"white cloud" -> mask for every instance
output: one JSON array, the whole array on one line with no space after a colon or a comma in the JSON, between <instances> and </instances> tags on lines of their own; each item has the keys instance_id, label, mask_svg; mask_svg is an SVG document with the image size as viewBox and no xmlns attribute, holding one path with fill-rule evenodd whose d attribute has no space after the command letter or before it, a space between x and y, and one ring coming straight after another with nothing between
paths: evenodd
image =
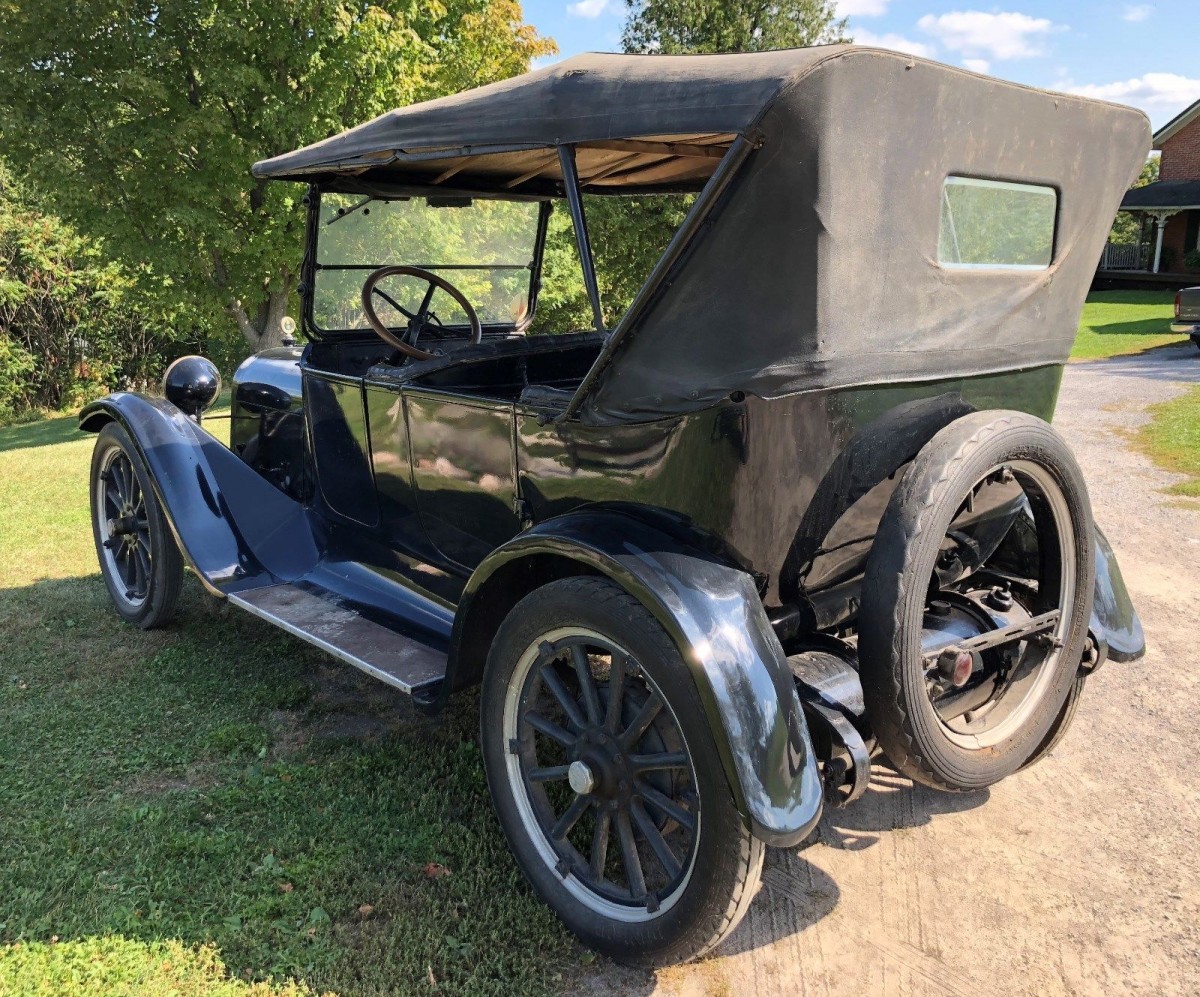
<instances>
[{"instance_id":1,"label":"white cloud","mask_svg":"<svg viewBox=\"0 0 1200 997\"><path fill-rule=\"evenodd\" d=\"M837 0L837 16L842 17L848 16L869 17L881 16L886 13L890 0Z\"/></svg>"},{"instance_id":2,"label":"white cloud","mask_svg":"<svg viewBox=\"0 0 1200 997\"><path fill-rule=\"evenodd\" d=\"M894 33L877 34L855 28L852 33L855 44L895 50L926 58L933 57L933 46L909 39Z\"/></svg>"},{"instance_id":3,"label":"white cloud","mask_svg":"<svg viewBox=\"0 0 1200 997\"><path fill-rule=\"evenodd\" d=\"M975 58L967 58L962 61L964 67L974 72L985 74L989 71L990 67L988 60Z\"/></svg>"},{"instance_id":4,"label":"white cloud","mask_svg":"<svg viewBox=\"0 0 1200 997\"><path fill-rule=\"evenodd\" d=\"M1136 23L1146 20L1155 10L1152 4L1127 4L1124 9L1122 16L1124 21Z\"/></svg>"},{"instance_id":5,"label":"white cloud","mask_svg":"<svg viewBox=\"0 0 1200 997\"><path fill-rule=\"evenodd\" d=\"M970 57L1000 60L1026 58L1043 54L1041 44L1049 34L1066 29L1045 18L1035 18L1019 12L1004 12L958 11L936 16L929 13L918 20L918 27L936 38L949 49Z\"/></svg>"},{"instance_id":6,"label":"white cloud","mask_svg":"<svg viewBox=\"0 0 1200 997\"><path fill-rule=\"evenodd\" d=\"M1072 93L1136 106L1147 112L1158 123L1164 123L1200 98L1200 80L1171 73L1152 72L1136 78L1104 84L1068 85L1062 88Z\"/></svg>"},{"instance_id":7,"label":"white cloud","mask_svg":"<svg viewBox=\"0 0 1200 997\"><path fill-rule=\"evenodd\" d=\"M568 14L572 16L593 19L599 17L608 7L610 0L578 0L578 2L567 5Z\"/></svg>"}]
</instances>

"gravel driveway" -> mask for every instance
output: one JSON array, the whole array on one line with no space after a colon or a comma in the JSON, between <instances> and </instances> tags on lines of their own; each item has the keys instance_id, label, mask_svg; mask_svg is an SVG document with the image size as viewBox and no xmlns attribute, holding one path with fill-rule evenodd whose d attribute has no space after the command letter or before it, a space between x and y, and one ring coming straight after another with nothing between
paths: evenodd
<instances>
[{"instance_id":1,"label":"gravel driveway","mask_svg":"<svg viewBox=\"0 0 1200 997\"><path fill-rule=\"evenodd\" d=\"M1149 653L1134 665L1108 664L1090 680L1074 727L1061 746L1041 764L986 791L959 796L939 794L887 772L877 774L867 795L847 811L828 813L811 842L794 851L769 851L761 891L745 922L712 960L650 976L606 966L590 981L597 992L754 995L797 994L1200 994L1200 770L1196 751L1200 680L1195 643L1200 615L1200 513L1161 493L1177 476L1161 471L1127 444L1127 432L1146 422L1144 407L1200 382L1200 355L1191 346L1067 367L1055 422L1076 453L1088 479L1095 514L1115 548L1147 634Z\"/></svg>"}]
</instances>

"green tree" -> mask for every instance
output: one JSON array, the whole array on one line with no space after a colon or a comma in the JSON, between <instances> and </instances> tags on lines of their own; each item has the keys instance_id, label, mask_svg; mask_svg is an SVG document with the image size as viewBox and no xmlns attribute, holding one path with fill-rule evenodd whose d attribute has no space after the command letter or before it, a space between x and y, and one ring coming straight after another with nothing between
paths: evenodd
<instances>
[{"instance_id":1,"label":"green tree","mask_svg":"<svg viewBox=\"0 0 1200 997\"><path fill-rule=\"evenodd\" d=\"M105 257L101 247L55 216L40 211L23 188L0 165L0 423L32 410L64 408L123 384L141 385L158 373L164 360L183 351L176 344L172 327L156 312L148 314L133 273Z\"/></svg>"},{"instance_id":2,"label":"green tree","mask_svg":"<svg viewBox=\"0 0 1200 997\"><path fill-rule=\"evenodd\" d=\"M1124 245L1137 245L1141 239L1143 226L1143 215L1127 212L1118 212L1109 237L1110 243ZM1137 178L1131 186L1132 190L1159 180L1160 157L1155 156L1148 159Z\"/></svg>"},{"instance_id":3,"label":"green tree","mask_svg":"<svg viewBox=\"0 0 1200 997\"><path fill-rule=\"evenodd\" d=\"M517 0L288 0L119 0L48 5L21 0L0 0L0 126L7 158L52 195L53 208L135 268L149 267L156 288L202 324L233 320L254 350L277 343L297 274L304 217L301 186L253 180L247 171L252 162L328 136L395 106L507 77L526 70L531 58L553 51L553 44L524 24Z\"/></svg>"},{"instance_id":4,"label":"green tree","mask_svg":"<svg viewBox=\"0 0 1200 997\"><path fill-rule=\"evenodd\" d=\"M623 34L623 44L626 52L656 52L674 54L746 52L808 46L844 40L846 20L837 18L835 0L719 0L713 3L697 3L693 0L626 0L629 11Z\"/></svg>"}]
</instances>

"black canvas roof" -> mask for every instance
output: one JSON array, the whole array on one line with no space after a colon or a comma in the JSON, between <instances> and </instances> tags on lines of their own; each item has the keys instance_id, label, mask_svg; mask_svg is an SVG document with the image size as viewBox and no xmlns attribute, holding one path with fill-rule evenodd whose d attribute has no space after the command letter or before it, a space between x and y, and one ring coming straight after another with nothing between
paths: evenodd
<instances>
[{"instance_id":1,"label":"black canvas roof","mask_svg":"<svg viewBox=\"0 0 1200 997\"><path fill-rule=\"evenodd\" d=\"M717 176L692 210L705 224L685 227L642 295L608 336L601 355L577 393L570 410L595 423L657 418L706 407L737 391L769 397L802 391L898 381L943 380L1066 362L1079 314L1120 199L1142 166L1151 140L1146 115L1132 108L1026 87L895 52L840 45L760 54L708 56L583 55L515 79L386 114L334 138L255 165L256 176L338 183L507 192L516 195L562 193L556 146L576 143L581 185L592 190L698 189ZM940 213L947 176L1053 188L1056 207L1052 259L1044 269L954 268L938 261ZM728 148L737 172L716 172Z\"/></svg>"},{"instance_id":2,"label":"black canvas roof","mask_svg":"<svg viewBox=\"0 0 1200 997\"><path fill-rule=\"evenodd\" d=\"M718 56L581 55L519 77L393 111L326 140L253 165L254 176L306 181L348 174L379 182L432 182L503 187L514 192L553 192L561 180L555 147L576 143L581 180L591 187L678 187L696 189L709 177L735 135L748 129L788 81L849 46L827 46L808 49Z\"/></svg>"}]
</instances>

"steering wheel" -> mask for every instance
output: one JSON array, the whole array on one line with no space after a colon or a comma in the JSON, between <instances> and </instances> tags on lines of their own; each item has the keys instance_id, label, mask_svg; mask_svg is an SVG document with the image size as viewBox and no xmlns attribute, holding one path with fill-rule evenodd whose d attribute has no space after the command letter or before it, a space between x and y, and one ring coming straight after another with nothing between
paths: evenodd
<instances>
[{"instance_id":1,"label":"steering wheel","mask_svg":"<svg viewBox=\"0 0 1200 997\"><path fill-rule=\"evenodd\" d=\"M383 267L371 273L364 284L362 292L362 304L365 315L373 331L386 343L407 356L417 360L430 360L438 354L418 348L416 344L421 334L432 324L442 324L430 310L429 306L435 290L439 288L448 293L462 308L469 322L471 344L478 344L482 337L482 328L476 312L460 289L439 275L416 266L392 265ZM376 286L386 276L413 276L425 281L429 286L416 313L410 312ZM374 295L379 295L408 319L408 327L403 336L398 336L382 323L375 310L373 302Z\"/></svg>"}]
</instances>

